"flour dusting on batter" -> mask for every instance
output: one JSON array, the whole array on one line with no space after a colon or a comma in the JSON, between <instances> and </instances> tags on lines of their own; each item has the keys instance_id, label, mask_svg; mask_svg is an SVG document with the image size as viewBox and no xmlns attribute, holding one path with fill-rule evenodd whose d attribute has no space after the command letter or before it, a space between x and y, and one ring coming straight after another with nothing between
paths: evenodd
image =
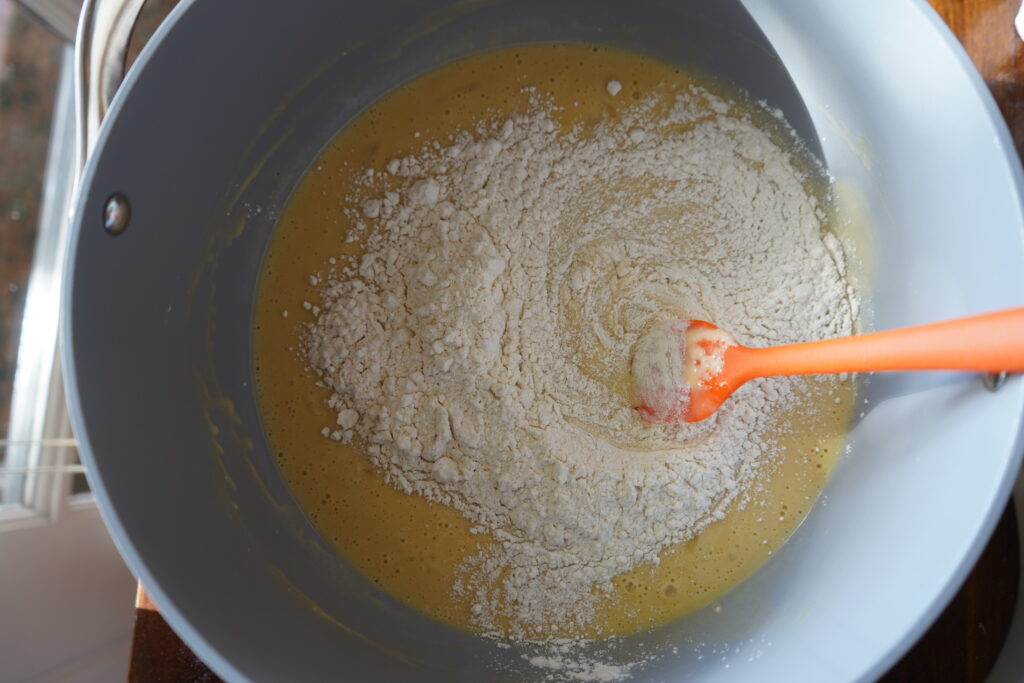
<instances>
[{"instance_id":1,"label":"flour dusting on batter","mask_svg":"<svg viewBox=\"0 0 1024 683\"><path fill-rule=\"evenodd\" d=\"M483 632L518 638L538 637L552 628L585 629L614 576L642 564L655 563L664 548L691 538L717 519L750 483L760 463L775 455L771 430L795 393L793 379L771 378L749 382L708 421L690 424L649 425L638 419L630 401L630 362L636 342L652 322L668 316L712 321L751 347L850 334L856 313L838 240L822 226L824 217L790 154L727 101L695 86L665 103L652 96L592 130L561 130L539 93L528 113L491 121L363 175L361 185L338 190L358 195L351 217L364 251L322 275L319 311L304 337L305 357L332 394L328 402L337 419L323 431L336 441L359 443L395 486L457 509L498 543L468 559L456 591L471 596L474 625Z\"/></svg>"}]
</instances>

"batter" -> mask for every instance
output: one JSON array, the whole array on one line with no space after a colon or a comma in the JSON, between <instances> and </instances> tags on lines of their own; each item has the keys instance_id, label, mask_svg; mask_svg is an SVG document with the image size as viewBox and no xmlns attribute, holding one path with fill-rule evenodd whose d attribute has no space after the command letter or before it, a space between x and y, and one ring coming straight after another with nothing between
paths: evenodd
<instances>
[{"instance_id":1,"label":"batter","mask_svg":"<svg viewBox=\"0 0 1024 683\"><path fill-rule=\"evenodd\" d=\"M426 614L459 628L479 629L473 615L479 604L471 593L452 591L466 571L465 560L497 543L490 534L472 533L470 521L455 509L397 489L368 458L358 438L347 445L324 437L323 427L339 421L339 413L324 405L331 392L315 385L319 378L299 352L305 324L316 318L301 303L320 302L321 274L331 270L333 260L361 254L361 241L345 241L353 226L350 216L367 207L339 202L338 187L356 186L367 169L385 169L391 161L416 153L429 141L449 142L452 136L500 113L526 111L539 90L554 101L552 117L563 130L579 124L585 130L615 117L651 93L681 93L697 79L674 67L642 56L587 46L537 46L497 51L451 64L401 87L357 118L326 148L297 187L284 213L264 266L254 331L256 375L265 427L290 488L315 525L345 559L388 593ZM611 590L600 599L597 616L581 629L558 624L514 630L535 637L627 634L671 621L710 603L755 571L792 533L810 509L832 471L853 412L853 383L834 380L798 379L798 398L779 413L770 432L778 455L760 464L757 481L731 504L724 519L705 528L696 538L661 551L658 564L647 563L614 577ZM609 368L606 358L585 348L578 356L582 372L604 383L630 407L628 367ZM587 311L566 305L566 325L581 327Z\"/></svg>"}]
</instances>

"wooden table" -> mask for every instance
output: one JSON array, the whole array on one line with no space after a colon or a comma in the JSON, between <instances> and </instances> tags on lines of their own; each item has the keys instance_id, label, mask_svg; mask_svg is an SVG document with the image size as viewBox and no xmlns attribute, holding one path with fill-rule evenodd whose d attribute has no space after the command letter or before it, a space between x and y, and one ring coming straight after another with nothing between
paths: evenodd
<instances>
[{"instance_id":1,"label":"wooden table","mask_svg":"<svg viewBox=\"0 0 1024 683\"><path fill-rule=\"evenodd\" d=\"M982 683L1003 645L1017 599L1019 560L1017 528L1011 505L1006 509L985 551L955 598L915 647L882 679L887 683L941 682ZM1013 18L1022 0L929 0L961 41L990 88L1008 124L1019 154L1024 150L1024 45L1013 30ZM175 681L215 681L220 680L176 637L140 585L136 606L136 622L128 678L130 682Z\"/></svg>"}]
</instances>

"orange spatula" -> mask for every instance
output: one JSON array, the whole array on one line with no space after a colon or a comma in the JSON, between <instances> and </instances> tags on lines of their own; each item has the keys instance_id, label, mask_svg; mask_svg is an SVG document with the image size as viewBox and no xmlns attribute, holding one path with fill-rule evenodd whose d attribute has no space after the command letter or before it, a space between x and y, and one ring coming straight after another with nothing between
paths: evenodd
<instances>
[{"instance_id":1,"label":"orange spatula","mask_svg":"<svg viewBox=\"0 0 1024 683\"><path fill-rule=\"evenodd\" d=\"M960 370L990 372L1024 372L1024 307L929 324L847 337L766 348L751 348L740 345L727 333L705 321L670 320L658 322L637 344L633 360L635 406L642 419L650 423L695 422L707 418L738 388L753 377L900 370Z\"/></svg>"}]
</instances>

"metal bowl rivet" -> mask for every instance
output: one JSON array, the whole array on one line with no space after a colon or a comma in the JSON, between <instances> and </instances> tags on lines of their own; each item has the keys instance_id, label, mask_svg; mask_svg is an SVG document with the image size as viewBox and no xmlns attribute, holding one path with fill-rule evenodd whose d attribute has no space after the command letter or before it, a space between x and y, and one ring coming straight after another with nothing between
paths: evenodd
<instances>
[{"instance_id":1,"label":"metal bowl rivet","mask_svg":"<svg viewBox=\"0 0 1024 683\"><path fill-rule=\"evenodd\" d=\"M119 235L126 229L129 223L131 215L131 207L127 198L122 194L118 193L114 193L107 200L105 204L103 221L105 229L112 235Z\"/></svg>"},{"instance_id":2,"label":"metal bowl rivet","mask_svg":"<svg viewBox=\"0 0 1024 683\"><path fill-rule=\"evenodd\" d=\"M1008 373L1005 371L995 373L991 373L983 375L983 383L986 389L993 392L998 390L1006 381Z\"/></svg>"}]
</instances>

